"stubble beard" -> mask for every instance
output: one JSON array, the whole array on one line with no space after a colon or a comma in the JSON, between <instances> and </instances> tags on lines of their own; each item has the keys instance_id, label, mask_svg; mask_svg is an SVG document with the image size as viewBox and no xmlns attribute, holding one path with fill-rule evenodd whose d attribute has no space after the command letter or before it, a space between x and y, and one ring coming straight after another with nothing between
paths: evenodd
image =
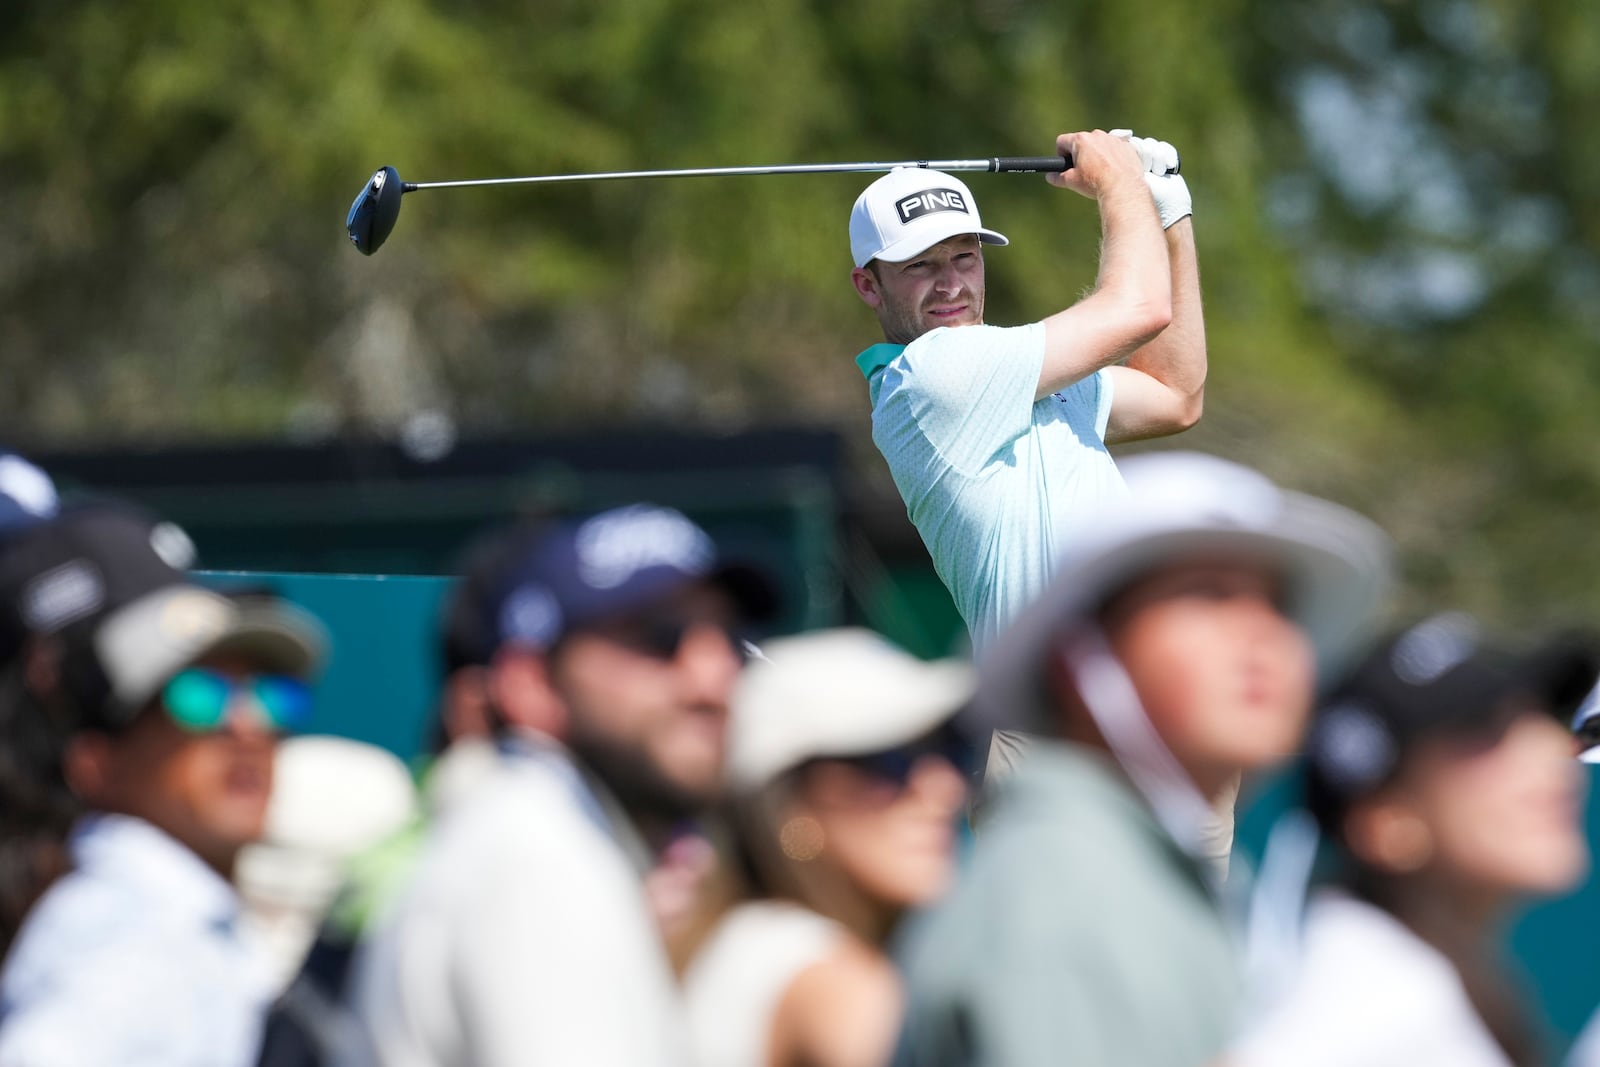
<instances>
[{"instance_id":1,"label":"stubble beard","mask_svg":"<svg viewBox=\"0 0 1600 1067\"><path fill-rule=\"evenodd\" d=\"M612 793L625 810L636 819L646 819L667 823L682 821L703 813L717 798L713 791L694 789L672 780L643 749L636 745L614 739L596 731L576 729L568 739L568 745L574 754Z\"/></svg>"},{"instance_id":2,"label":"stubble beard","mask_svg":"<svg viewBox=\"0 0 1600 1067\"><path fill-rule=\"evenodd\" d=\"M983 301L981 294L968 292L967 298L970 305L968 313L959 321L946 323L930 321L922 305L912 308L893 300L885 299L884 312L880 318L886 341L891 344L907 345L926 333L943 326L956 327L982 324Z\"/></svg>"}]
</instances>

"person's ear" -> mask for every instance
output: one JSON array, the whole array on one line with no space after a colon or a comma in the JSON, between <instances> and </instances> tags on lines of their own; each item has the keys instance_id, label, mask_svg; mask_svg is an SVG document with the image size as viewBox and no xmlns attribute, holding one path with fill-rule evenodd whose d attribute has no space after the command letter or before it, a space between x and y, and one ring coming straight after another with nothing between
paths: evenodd
<instances>
[{"instance_id":1,"label":"person's ear","mask_svg":"<svg viewBox=\"0 0 1600 1067\"><path fill-rule=\"evenodd\" d=\"M552 684L549 658L542 653L528 648L504 647L497 652L489 669L488 686L490 700L509 725L532 730L557 740L566 740L568 720L566 703Z\"/></svg>"},{"instance_id":2,"label":"person's ear","mask_svg":"<svg viewBox=\"0 0 1600 1067\"><path fill-rule=\"evenodd\" d=\"M490 692L490 668L481 666L467 666L452 672L444 683L441 715L446 736L452 742L464 738L487 738L493 733L494 715Z\"/></svg>"},{"instance_id":3,"label":"person's ear","mask_svg":"<svg viewBox=\"0 0 1600 1067\"><path fill-rule=\"evenodd\" d=\"M876 309L881 306L883 299L878 279L873 272L865 268L855 268L852 272L851 278L853 286L860 297L869 307Z\"/></svg>"},{"instance_id":4,"label":"person's ear","mask_svg":"<svg viewBox=\"0 0 1600 1067\"><path fill-rule=\"evenodd\" d=\"M1426 822L1398 798L1373 800L1358 805L1345 817L1344 834L1347 846L1358 859L1371 867L1397 874L1409 874L1421 870L1432 858L1434 846L1433 836Z\"/></svg>"}]
</instances>

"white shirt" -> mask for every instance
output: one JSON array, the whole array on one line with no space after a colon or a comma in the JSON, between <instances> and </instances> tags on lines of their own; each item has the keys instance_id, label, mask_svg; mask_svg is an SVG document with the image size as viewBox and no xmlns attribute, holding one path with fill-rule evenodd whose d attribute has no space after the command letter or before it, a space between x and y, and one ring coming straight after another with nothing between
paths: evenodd
<instances>
[{"instance_id":1,"label":"white shirt","mask_svg":"<svg viewBox=\"0 0 1600 1067\"><path fill-rule=\"evenodd\" d=\"M1120 499L1128 492L1103 440L1113 403L1111 376L1099 371L1043 399L1035 400L1044 359L1045 326L1039 323L1010 328L979 325L932 330L906 346L874 345L856 359L869 381L873 407L873 440L885 458L909 513L979 650L1043 589L1051 576L1066 531L1073 523L1092 521L1106 501Z\"/></svg>"},{"instance_id":2,"label":"white shirt","mask_svg":"<svg viewBox=\"0 0 1600 1067\"><path fill-rule=\"evenodd\" d=\"M773 900L743 903L729 912L719 923L684 975L684 991L693 1058L697 1067L759 1067L767 1062L776 1012L783 995L802 971L836 951L846 935L840 924L793 904Z\"/></svg>"},{"instance_id":3,"label":"white shirt","mask_svg":"<svg viewBox=\"0 0 1600 1067\"><path fill-rule=\"evenodd\" d=\"M148 1065L162 1067L243 1065L255 1063L263 1016L273 991L267 959L241 933L239 901L232 887L187 848L145 821L122 815L98 815L81 820L69 843L76 868L53 886L31 911L0 975L0 1063L7 1067L46 1067L50 1065Z\"/></svg>"},{"instance_id":4,"label":"white shirt","mask_svg":"<svg viewBox=\"0 0 1600 1067\"><path fill-rule=\"evenodd\" d=\"M1590 1020L1569 1052L1567 1067L1600 1067L1600 1013L1596 1013Z\"/></svg>"},{"instance_id":5,"label":"white shirt","mask_svg":"<svg viewBox=\"0 0 1600 1067\"><path fill-rule=\"evenodd\" d=\"M1509 1067L1509 1061L1475 1011L1452 964L1385 911L1353 898L1332 893L1319 896L1308 908L1301 966L1283 995L1225 1058L1230 1067L1410 1067L1424 1063L1455 1067Z\"/></svg>"},{"instance_id":6,"label":"white shirt","mask_svg":"<svg viewBox=\"0 0 1600 1067\"><path fill-rule=\"evenodd\" d=\"M359 951L352 980L353 999L366 1046L353 1062L389 1067L535 1065L646 1067L681 1064L683 1049L679 1005L671 971L644 897L639 869L620 842L633 831L619 824L560 749L527 745L442 815L423 850L412 883Z\"/></svg>"}]
</instances>

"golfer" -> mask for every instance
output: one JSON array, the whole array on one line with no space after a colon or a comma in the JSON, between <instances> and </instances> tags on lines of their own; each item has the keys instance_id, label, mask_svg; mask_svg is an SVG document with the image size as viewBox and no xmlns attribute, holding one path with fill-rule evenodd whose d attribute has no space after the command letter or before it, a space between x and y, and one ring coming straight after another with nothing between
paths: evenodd
<instances>
[{"instance_id":1,"label":"golfer","mask_svg":"<svg viewBox=\"0 0 1600 1067\"><path fill-rule=\"evenodd\" d=\"M1093 522L1101 506L1126 492L1106 445L1179 433L1201 417L1206 354L1189 191L1176 170L1177 152L1164 142L1095 130L1058 136L1057 148L1074 166L1047 179L1097 202L1103 227L1098 280L1088 296L1038 322L1017 328L984 324L985 272L982 244L1008 244L1006 237L983 226L972 194L960 180L941 172L901 167L876 180L856 200L850 219L854 289L878 317L885 339L856 358L871 390L874 441L886 459L908 511L979 650L1046 585L1065 528Z\"/></svg>"}]
</instances>

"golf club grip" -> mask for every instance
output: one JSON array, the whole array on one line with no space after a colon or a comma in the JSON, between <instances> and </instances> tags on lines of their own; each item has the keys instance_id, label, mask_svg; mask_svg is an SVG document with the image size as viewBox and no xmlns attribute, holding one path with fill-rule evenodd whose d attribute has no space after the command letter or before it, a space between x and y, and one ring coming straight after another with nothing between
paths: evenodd
<instances>
[{"instance_id":1,"label":"golf club grip","mask_svg":"<svg viewBox=\"0 0 1600 1067\"><path fill-rule=\"evenodd\" d=\"M1048 157L1002 157L994 159L992 170L996 172L1027 172L1058 173L1070 169L1072 164L1070 159L1058 156Z\"/></svg>"}]
</instances>

